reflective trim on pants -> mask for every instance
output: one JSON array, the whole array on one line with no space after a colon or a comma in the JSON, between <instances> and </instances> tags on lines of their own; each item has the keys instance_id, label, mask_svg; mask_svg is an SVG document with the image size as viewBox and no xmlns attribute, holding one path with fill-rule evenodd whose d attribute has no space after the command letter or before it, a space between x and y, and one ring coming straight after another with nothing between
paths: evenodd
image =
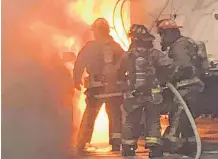
<instances>
[{"instance_id":1,"label":"reflective trim on pants","mask_svg":"<svg viewBox=\"0 0 218 159\"><path fill-rule=\"evenodd\" d=\"M153 137L146 137L145 140L146 144L150 145L150 144L154 145L159 144L157 145L161 144L161 140L159 138Z\"/></svg>"},{"instance_id":2,"label":"reflective trim on pants","mask_svg":"<svg viewBox=\"0 0 218 159\"><path fill-rule=\"evenodd\" d=\"M196 138L194 137L188 137L187 140L189 142L196 142Z\"/></svg>"},{"instance_id":3,"label":"reflective trim on pants","mask_svg":"<svg viewBox=\"0 0 218 159\"><path fill-rule=\"evenodd\" d=\"M109 85L109 83L103 83L100 81L96 81L92 80L88 77L85 78L84 86L85 88L100 87ZM123 82L121 81L117 81L116 84L119 85L123 84Z\"/></svg>"},{"instance_id":4,"label":"reflective trim on pants","mask_svg":"<svg viewBox=\"0 0 218 159\"><path fill-rule=\"evenodd\" d=\"M111 139L121 139L121 133L111 133Z\"/></svg>"},{"instance_id":5,"label":"reflective trim on pants","mask_svg":"<svg viewBox=\"0 0 218 159\"><path fill-rule=\"evenodd\" d=\"M194 136L192 137L183 138L182 141L185 142L195 143L196 141L195 137Z\"/></svg>"},{"instance_id":6,"label":"reflective trim on pants","mask_svg":"<svg viewBox=\"0 0 218 159\"><path fill-rule=\"evenodd\" d=\"M128 140L122 139L122 144L129 145L136 145L137 144L137 140Z\"/></svg>"},{"instance_id":7,"label":"reflective trim on pants","mask_svg":"<svg viewBox=\"0 0 218 159\"><path fill-rule=\"evenodd\" d=\"M198 78L196 77L192 78L194 79L181 80L183 81L177 82L177 87L182 87L192 84L194 84L202 81Z\"/></svg>"},{"instance_id":8,"label":"reflective trim on pants","mask_svg":"<svg viewBox=\"0 0 218 159\"><path fill-rule=\"evenodd\" d=\"M181 138L174 136L173 136L166 134L164 137L164 139L166 139L172 142L176 143L180 143L181 145L182 141Z\"/></svg>"},{"instance_id":9,"label":"reflective trim on pants","mask_svg":"<svg viewBox=\"0 0 218 159\"><path fill-rule=\"evenodd\" d=\"M123 95L122 92L115 92L117 93L112 93L102 94L94 95L94 97L99 99L104 98L114 97L118 97Z\"/></svg>"}]
</instances>

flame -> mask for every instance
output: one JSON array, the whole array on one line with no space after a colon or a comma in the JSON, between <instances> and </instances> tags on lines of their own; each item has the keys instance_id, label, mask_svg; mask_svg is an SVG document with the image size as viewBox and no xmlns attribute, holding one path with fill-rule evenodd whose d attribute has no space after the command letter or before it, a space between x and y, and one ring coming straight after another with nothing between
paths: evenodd
<instances>
[{"instance_id":1,"label":"flame","mask_svg":"<svg viewBox=\"0 0 218 159\"><path fill-rule=\"evenodd\" d=\"M113 13L114 7L117 1L118 0L112 0L108 1L104 0L81 0L79 1L70 3L68 9L69 14L73 17L78 17L90 26L94 21L96 19L100 17L102 17L106 19L109 23L112 29L111 30L111 34L116 42L117 42L126 50L129 44L129 41L122 25L119 8L121 7L121 4L118 5L118 12ZM124 5L123 11L125 11L125 14L123 14L123 20L125 23L125 27L127 30L130 26L130 21L129 17L130 17L128 10L129 10L129 2L128 5ZM117 26L113 26L113 14L115 14L115 18L114 20L116 25ZM119 35L117 35L113 27L117 27L116 28L119 33Z\"/></svg>"},{"instance_id":2,"label":"flame","mask_svg":"<svg viewBox=\"0 0 218 159\"><path fill-rule=\"evenodd\" d=\"M3 53L9 53L10 50L13 53L9 62L4 61L8 63L13 63L13 59L17 60L16 57L20 58L22 56L32 55L31 57L42 60L41 58L45 59L49 66L53 66L55 62L49 59L55 54L58 53L60 54L65 51L71 51L78 53L79 51L85 43L92 38L89 26L93 23L96 18L103 17L108 21L111 27L111 34L116 42L117 42L126 50L129 44L129 42L121 22L119 8L122 6L118 5L118 10L115 14L115 22L116 26L113 25L113 14L114 6L117 0L76 0L72 1L64 0L34 0L30 1L22 0L17 1L9 0L3 0L4 5L3 9L2 26L3 30L3 42L4 48ZM103 105L96 120L92 139L92 143L107 142L108 140L108 119L106 114L104 105ZM78 109L74 110L74 116L79 119L74 121L77 126L81 119L86 105L85 102L85 96L83 93L85 88L80 92L76 91L74 101ZM123 20L127 31L130 27L129 2L124 7ZM114 31L115 26L119 35Z\"/></svg>"},{"instance_id":3,"label":"flame","mask_svg":"<svg viewBox=\"0 0 218 159\"><path fill-rule=\"evenodd\" d=\"M16 33L23 33L27 39L32 39L30 40L17 40L23 42L34 40L38 42L36 47L38 47L42 50L40 55L45 56L47 52L49 54L54 52L59 54L61 56L63 52L71 51L77 54L87 41L91 40L93 35L91 31L90 26L97 18L102 17L106 19L109 23L111 28L111 32L110 33L113 37L115 41L119 43L124 50L126 50L129 44L129 42L121 22L120 11L120 5L118 5L118 11L115 12L115 18L114 20L116 25L117 26L113 26L113 11L117 0L82 0L70 1L66 0L56 1L48 0L46 1L40 0L30 5L31 7L25 10L25 12L21 15L24 17L19 17L19 23L21 27L24 31L16 31ZM100 111L95 123L94 132L92 138L92 143L101 142L108 142L108 118L105 112L104 105ZM81 92L77 92L73 102L79 110L75 110L75 118L79 118L75 122L77 127L80 122L86 105L85 102L84 88ZM129 3L126 3L123 9L126 12L123 12L123 20L125 24L126 29L128 29L130 24L129 13ZM113 28L116 27L117 31L119 34L118 36ZM49 58L49 56L46 56L45 59Z\"/></svg>"},{"instance_id":4,"label":"flame","mask_svg":"<svg viewBox=\"0 0 218 159\"><path fill-rule=\"evenodd\" d=\"M105 105L104 103L101 109L95 122L95 125L93 134L92 138L91 143L103 143L108 141L109 140L109 136L108 131L109 133L109 129L108 127L109 123L105 109Z\"/></svg>"},{"instance_id":5,"label":"flame","mask_svg":"<svg viewBox=\"0 0 218 159\"><path fill-rule=\"evenodd\" d=\"M119 36L115 33L113 23L113 12L114 6L117 0L75 0L71 1L67 0L34 0L30 1L22 0L18 1L8 0L3 0L4 4L3 24L4 32L3 44L14 54L13 57L27 56L32 58L36 58L39 62L43 61L43 67L55 68L55 64L53 59L54 55L61 54L66 51L71 51L78 53L79 51L86 42L91 39L92 35L89 28L96 18L103 17L108 21L111 27L111 34L118 43L126 50L129 42L123 29L121 22L119 8L115 15L115 23ZM96 120L95 128L92 140L94 142L108 142L108 119L103 106ZM85 95L82 93L84 90L80 92L76 92L76 99L73 100L77 107L75 116L78 117L77 126L81 119L85 106ZM127 3L124 8L123 18L125 22L126 29L129 29L129 9ZM16 51L18 47L19 51Z\"/></svg>"}]
</instances>

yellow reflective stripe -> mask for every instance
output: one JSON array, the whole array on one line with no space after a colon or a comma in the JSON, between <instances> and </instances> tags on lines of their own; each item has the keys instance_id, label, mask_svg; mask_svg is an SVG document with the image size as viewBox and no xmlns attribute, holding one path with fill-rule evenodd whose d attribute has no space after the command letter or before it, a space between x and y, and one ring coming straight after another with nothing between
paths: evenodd
<instances>
[{"instance_id":1,"label":"yellow reflective stripe","mask_svg":"<svg viewBox=\"0 0 218 159\"><path fill-rule=\"evenodd\" d=\"M127 98L134 98L134 97L131 92L127 91L129 92L125 92L124 95L125 100ZM159 88L154 89L150 90L152 91L152 94L156 94L161 93L161 89Z\"/></svg>"},{"instance_id":2,"label":"yellow reflective stripe","mask_svg":"<svg viewBox=\"0 0 218 159\"><path fill-rule=\"evenodd\" d=\"M146 137L145 140L147 144L155 144L160 143L160 139L155 137Z\"/></svg>"},{"instance_id":3,"label":"yellow reflective stripe","mask_svg":"<svg viewBox=\"0 0 218 159\"><path fill-rule=\"evenodd\" d=\"M84 86L85 84L86 88L95 87L100 87L110 85L107 83L105 83L93 81L90 82L89 80L86 80ZM117 81L116 83L117 85L122 84L124 83L120 81Z\"/></svg>"},{"instance_id":4,"label":"yellow reflective stripe","mask_svg":"<svg viewBox=\"0 0 218 159\"><path fill-rule=\"evenodd\" d=\"M116 92L118 93L114 93L102 94L94 95L95 98L105 98L117 96L122 96L123 95L122 92Z\"/></svg>"},{"instance_id":5,"label":"yellow reflective stripe","mask_svg":"<svg viewBox=\"0 0 218 159\"><path fill-rule=\"evenodd\" d=\"M161 89L159 88L155 88L157 89L152 89L152 94L156 94L161 92Z\"/></svg>"},{"instance_id":6,"label":"yellow reflective stripe","mask_svg":"<svg viewBox=\"0 0 218 159\"><path fill-rule=\"evenodd\" d=\"M196 140L195 137L187 137L189 138L184 138L183 137L182 142L189 142L193 143L197 141Z\"/></svg>"},{"instance_id":7,"label":"yellow reflective stripe","mask_svg":"<svg viewBox=\"0 0 218 159\"><path fill-rule=\"evenodd\" d=\"M190 142L196 142L196 138L194 137L188 137L187 141Z\"/></svg>"},{"instance_id":8,"label":"yellow reflective stripe","mask_svg":"<svg viewBox=\"0 0 218 159\"><path fill-rule=\"evenodd\" d=\"M121 133L111 133L111 138L114 139L120 139L121 137Z\"/></svg>"},{"instance_id":9,"label":"yellow reflective stripe","mask_svg":"<svg viewBox=\"0 0 218 159\"><path fill-rule=\"evenodd\" d=\"M200 82L200 79L196 78L192 79L186 80L183 80L179 82L177 82L177 87L181 87L184 86L195 83Z\"/></svg>"},{"instance_id":10,"label":"yellow reflective stripe","mask_svg":"<svg viewBox=\"0 0 218 159\"><path fill-rule=\"evenodd\" d=\"M122 144L130 145L134 145L137 144L137 140L132 139L134 140L128 140L122 139Z\"/></svg>"},{"instance_id":11,"label":"yellow reflective stripe","mask_svg":"<svg viewBox=\"0 0 218 159\"><path fill-rule=\"evenodd\" d=\"M169 135L165 135L164 138L167 139L172 142L177 143L178 143L178 144L182 142L182 140L178 137L173 136Z\"/></svg>"}]
</instances>

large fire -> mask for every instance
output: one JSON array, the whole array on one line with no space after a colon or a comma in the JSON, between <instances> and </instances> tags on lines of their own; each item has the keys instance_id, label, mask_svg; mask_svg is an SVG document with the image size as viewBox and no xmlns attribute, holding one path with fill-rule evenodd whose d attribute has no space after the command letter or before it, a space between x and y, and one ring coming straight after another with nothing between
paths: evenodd
<instances>
[{"instance_id":1,"label":"large fire","mask_svg":"<svg viewBox=\"0 0 218 159\"><path fill-rule=\"evenodd\" d=\"M108 21L111 27L111 34L118 43L126 50L129 44L129 42L122 24L120 12L121 5L120 3L114 17L115 27L113 24L113 11L117 0L71 0L73 1L65 0L34 0L30 1L22 0L17 1L11 0L3 0L4 7L2 8L4 11L3 21L4 35L4 40L8 47L12 49L11 44L16 45L17 48L21 49L24 55L30 54L36 57L50 58L54 56L54 53L60 53L67 51L71 51L77 53L87 41L91 39L92 35L91 36L90 26L96 18L103 17ZM92 143L106 143L108 140L108 119L103 105L97 118L92 139ZM85 108L85 95L83 94L84 88L81 92L77 92L74 101L77 108L75 112L76 121L75 122L78 126ZM124 5L123 12L123 19L126 30L130 28L129 1ZM52 62L48 64L52 67L53 63ZM114 31L116 27L117 32ZM20 56L20 52L18 52L19 56Z\"/></svg>"},{"instance_id":2,"label":"large fire","mask_svg":"<svg viewBox=\"0 0 218 159\"><path fill-rule=\"evenodd\" d=\"M85 43L92 38L92 33L90 30L90 26L96 18L103 17L108 21L111 27L111 34L118 43L126 50L129 44L129 42L121 20L121 11L120 13L121 3L117 6L116 12L114 13L114 7L117 1L118 0L71 0L73 1L65 0L34 0L30 1L22 0L17 1L11 0L3 0L3 12L4 14L2 18L3 22L2 28L4 28L4 37L3 41L10 49L12 43L24 52L25 56L28 54L45 59L48 65L52 67L53 63L48 63L50 58L54 56L54 53L60 53L67 51L78 53ZM108 119L103 105L97 118L94 131L92 138L92 143L101 142L108 142ZM75 114L75 122L78 126L85 108L85 95L83 94L84 88L81 92L77 92L74 101L74 103L78 109L74 110ZM126 30L128 30L130 26L130 5L128 0L123 7L123 11L122 16L124 24ZM115 18L113 20L113 13ZM114 31L116 27L117 32ZM18 53L20 57L19 51Z\"/></svg>"},{"instance_id":3,"label":"large fire","mask_svg":"<svg viewBox=\"0 0 218 159\"><path fill-rule=\"evenodd\" d=\"M75 36L67 37L61 35L57 35L53 36L53 40L55 40L56 45L61 46L68 51L72 51L77 53L88 40L92 39L92 33L89 28L96 18L102 17L106 19L109 23L111 27L111 34L116 42L118 42L125 51L129 45L129 39L127 38L125 30L128 30L130 26L130 18L129 11L130 5L128 1L123 7L122 19L121 18L121 3L118 4L117 9L115 13L113 13L115 5L118 0L112 0L108 1L104 0L79 0L74 2L70 2L67 7L67 11L71 18L76 18L83 21L88 26L83 32L80 36L74 37ZM91 143L107 143L109 139L109 129L108 127L109 123L107 115L105 109L104 103L101 109L95 122L94 132L93 133ZM76 120L77 125L81 120L82 115L86 106L85 99L85 95L82 93L86 90L82 87L82 91L77 93L76 99L74 99L74 102L77 107L79 107L79 112L80 116L78 121ZM165 120L161 119L162 125L167 125ZM122 20L124 22L125 28L123 27ZM162 133L165 128L163 126ZM74 112L78 115L78 112ZM116 33L115 28L117 31ZM115 27L114 25L115 22Z\"/></svg>"}]
</instances>

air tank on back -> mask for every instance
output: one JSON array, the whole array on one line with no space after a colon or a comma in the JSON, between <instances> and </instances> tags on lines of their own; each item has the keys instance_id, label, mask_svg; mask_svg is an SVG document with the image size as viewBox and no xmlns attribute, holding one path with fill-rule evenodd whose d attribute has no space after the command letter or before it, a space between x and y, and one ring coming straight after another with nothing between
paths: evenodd
<instances>
[{"instance_id":1,"label":"air tank on back","mask_svg":"<svg viewBox=\"0 0 218 159\"><path fill-rule=\"evenodd\" d=\"M203 68L204 70L205 68L205 70L209 68L209 64L208 60L206 47L205 42L201 41L196 41L198 42L195 42L198 47L198 52L197 52L199 56L200 54L200 58L201 56L203 60L203 66L202 64Z\"/></svg>"}]
</instances>

